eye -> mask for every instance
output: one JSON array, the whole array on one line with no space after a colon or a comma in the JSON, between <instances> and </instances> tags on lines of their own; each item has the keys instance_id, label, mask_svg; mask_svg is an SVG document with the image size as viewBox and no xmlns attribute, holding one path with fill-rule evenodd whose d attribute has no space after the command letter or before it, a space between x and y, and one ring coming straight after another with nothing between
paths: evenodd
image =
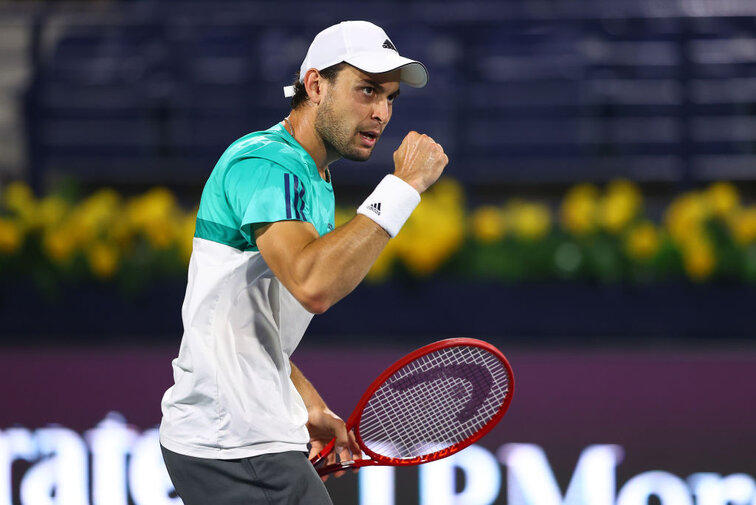
<instances>
[{"instance_id":1,"label":"eye","mask_svg":"<svg viewBox=\"0 0 756 505\"><path fill-rule=\"evenodd\" d=\"M393 95L389 95L387 99L388 99L388 103L393 104L394 100L397 98L398 94L391 94Z\"/></svg>"},{"instance_id":2,"label":"eye","mask_svg":"<svg viewBox=\"0 0 756 505\"><path fill-rule=\"evenodd\" d=\"M375 89L372 87L363 87L362 89L364 94L368 96L373 96L374 92L375 94Z\"/></svg>"}]
</instances>

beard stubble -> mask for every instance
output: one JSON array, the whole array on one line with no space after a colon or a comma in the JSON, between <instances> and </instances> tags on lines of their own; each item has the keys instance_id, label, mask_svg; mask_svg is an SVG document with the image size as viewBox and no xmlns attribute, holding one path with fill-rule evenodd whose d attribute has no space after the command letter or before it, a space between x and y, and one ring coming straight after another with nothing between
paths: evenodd
<instances>
[{"instance_id":1,"label":"beard stubble","mask_svg":"<svg viewBox=\"0 0 756 505\"><path fill-rule=\"evenodd\" d=\"M350 130L343 120L338 117L338 113L334 110L332 94L328 94L323 102L317 111L314 126L316 131L326 144L326 147L334 150L343 158L355 161L367 161L372 153L372 150L366 154L358 150L356 146L350 145L356 132Z\"/></svg>"}]
</instances>

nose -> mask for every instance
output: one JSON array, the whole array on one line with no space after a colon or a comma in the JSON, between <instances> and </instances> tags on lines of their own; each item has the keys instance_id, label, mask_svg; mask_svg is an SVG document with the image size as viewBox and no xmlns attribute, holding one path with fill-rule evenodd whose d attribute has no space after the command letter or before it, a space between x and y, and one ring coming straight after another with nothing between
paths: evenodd
<instances>
[{"instance_id":1,"label":"nose","mask_svg":"<svg viewBox=\"0 0 756 505\"><path fill-rule=\"evenodd\" d=\"M388 99L384 97L384 99L377 101L373 109L373 118L381 123L385 123L389 120L390 116L390 108Z\"/></svg>"}]
</instances>

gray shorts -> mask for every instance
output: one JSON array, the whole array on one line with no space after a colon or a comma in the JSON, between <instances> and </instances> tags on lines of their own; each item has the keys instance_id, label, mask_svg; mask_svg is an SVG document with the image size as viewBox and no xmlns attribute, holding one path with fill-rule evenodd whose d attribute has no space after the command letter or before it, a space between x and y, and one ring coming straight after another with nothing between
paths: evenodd
<instances>
[{"instance_id":1,"label":"gray shorts","mask_svg":"<svg viewBox=\"0 0 756 505\"><path fill-rule=\"evenodd\" d=\"M243 459L225 460L199 458L178 454L168 450L161 446L163 457L171 479L178 494L186 505L333 505L323 483L304 453L298 452L290 452L267 454Z\"/></svg>"}]
</instances>

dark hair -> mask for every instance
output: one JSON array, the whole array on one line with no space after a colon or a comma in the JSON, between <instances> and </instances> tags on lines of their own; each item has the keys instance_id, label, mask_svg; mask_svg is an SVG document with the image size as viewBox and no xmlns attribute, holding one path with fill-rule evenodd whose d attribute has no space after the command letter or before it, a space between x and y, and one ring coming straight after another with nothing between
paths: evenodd
<instances>
[{"instance_id":1,"label":"dark hair","mask_svg":"<svg viewBox=\"0 0 756 505\"><path fill-rule=\"evenodd\" d=\"M299 73L297 72L293 85L295 93L291 99L291 109L294 110L309 99L309 97L303 83L299 79ZM346 63L340 63L331 66L319 71L321 76L330 82L333 82L336 78L338 74L344 67Z\"/></svg>"}]
</instances>

